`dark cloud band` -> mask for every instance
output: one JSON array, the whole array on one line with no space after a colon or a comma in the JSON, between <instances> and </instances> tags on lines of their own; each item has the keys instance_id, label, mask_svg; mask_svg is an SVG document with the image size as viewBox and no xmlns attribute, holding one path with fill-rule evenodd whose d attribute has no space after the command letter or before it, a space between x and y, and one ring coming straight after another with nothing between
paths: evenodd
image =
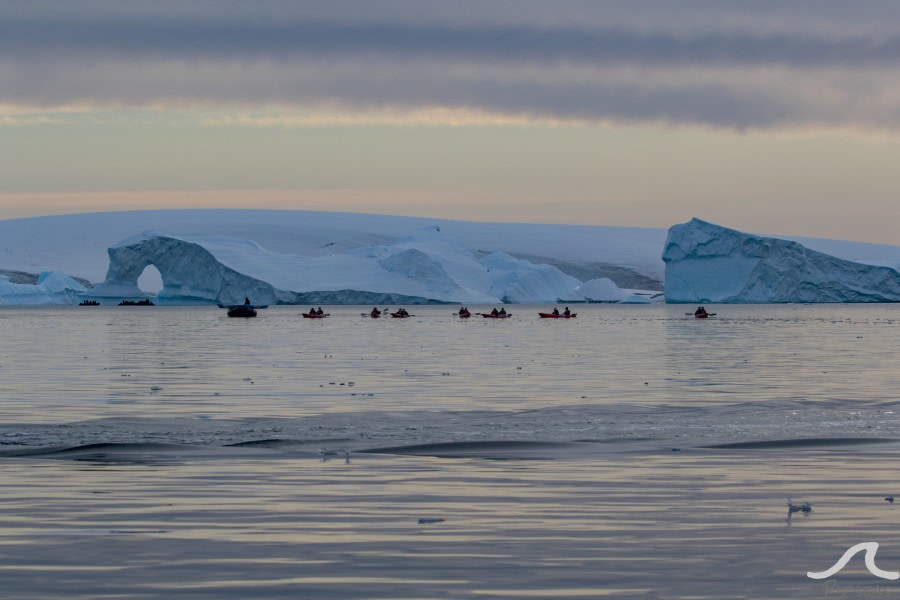
<instances>
[{"instance_id":1,"label":"dark cloud band","mask_svg":"<svg viewBox=\"0 0 900 600\"><path fill-rule=\"evenodd\" d=\"M677 26L665 26L658 11L591 9L604 3L570 4L590 17L575 21L556 18L528 3L529 18L501 18L485 12L484 19L451 20L383 14L352 10L356 3L337 2L327 10L297 12L289 2L249 4L224 2L225 11L200 10L206 5L159 3L156 10L137 10L142 3L114 3L115 11L103 12L103 2L85 2L81 11L62 4L59 11L24 10L0 4L0 103L47 107L75 104L97 105L202 104L210 106L272 104L302 106L331 105L354 110L435 106L565 119L651 121L705 124L718 127L776 127L817 123L894 129L900 126L893 82L900 68L900 33L872 18L843 28L839 19L798 26L795 31L723 11L719 2L709 26L673 18ZM823 12L840 5L822 2ZM383 6L413 6L395 2Z\"/></svg>"}]
</instances>

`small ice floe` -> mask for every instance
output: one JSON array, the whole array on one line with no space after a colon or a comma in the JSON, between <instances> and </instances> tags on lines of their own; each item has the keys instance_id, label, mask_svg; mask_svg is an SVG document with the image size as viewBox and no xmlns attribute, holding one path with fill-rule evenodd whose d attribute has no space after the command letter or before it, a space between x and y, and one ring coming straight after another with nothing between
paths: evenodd
<instances>
[{"instance_id":1,"label":"small ice floe","mask_svg":"<svg viewBox=\"0 0 900 600\"><path fill-rule=\"evenodd\" d=\"M442 518L430 517L424 517L418 519L418 524L431 524L443 522L446 520Z\"/></svg>"},{"instance_id":2,"label":"small ice floe","mask_svg":"<svg viewBox=\"0 0 900 600\"><path fill-rule=\"evenodd\" d=\"M887 496L889 497L885 497L884 500L892 504L893 504L894 500L894 496Z\"/></svg>"},{"instance_id":3,"label":"small ice floe","mask_svg":"<svg viewBox=\"0 0 900 600\"><path fill-rule=\"evenodd\" d=\"M793 504L790 498L787 498L787 502L788 508L789 513L800 512L807 514L812 512L812 504L808 502L803 503L799 504Z\"/></svg>"}]
</instances>

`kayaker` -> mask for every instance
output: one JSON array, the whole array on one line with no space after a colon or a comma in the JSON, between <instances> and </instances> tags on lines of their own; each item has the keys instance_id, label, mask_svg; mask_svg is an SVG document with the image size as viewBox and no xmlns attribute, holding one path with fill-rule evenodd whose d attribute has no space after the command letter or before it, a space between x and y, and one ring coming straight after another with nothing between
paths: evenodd
<instances>
[{"instance_id":1,"label":"kayaker","mask_svg":"<svg viewBox=\"0 0 900 600\"><path fill-rule=\"evenodd\" d=\"M557 307L554 307L554 308L551 314L552 314L555 316L559 316L560 313L559 312Z\"/></svg>"},{"instance_id":2,"label":"kayaker","mask_svg":"<svg viewBox=\"0 0 900 600\"><path fill-rule=\"evenodd\" d=\"M496 307L492 309L491 314L491 315L495 317L499 315L500 314L496 308Z\"/></svg>"},{"instance_id":3,"label":"kayaker","mask_svg":"<svg viewBox=\"0 0 900 600\"><path fill-rule=\"evenodd\" d=\"M463 315L468 313L468 311L466 307L461 307L459 310L459 315Z\"/></svg>"},{"instance_id":4,"label":"kayaker","mask_svg":"<svg viewBox=\"0 0 900 600\"><path fill-rule=\"evenodd\" d=\"M321 316L324 315L324 312L321 307L318 307L318 308L315 312L317 316Z\"/></svg>"},{"instance_id":5,"label":"kayaker","mask_svg":"<svg viewBox=\"0 0 900 600\"><path fill-rule=\"evenodd\" d=\"M569 307L566 307L563 313L563 314L565 317L569 317L571 314Z\"/></svg>"},{"instance_id":6,"label":"kayaker","mask_svg":"<svg viewBox=\"0 0 900 600\"><path fill-rule=\"evenodd\" d=\"M707 314L707 313L706 309L702 306L699 306L695 312L695 316L698 315Z\"/></svg>"},{"instance_id":7,"label":"kayaker","mask_svg":"<svg viewBox=\"0 0 900 600\"><path fill-rule=\"evenodd\" d=\"M311 316L317 316L318 313L317 313L316 309L311 307L309 313L307 313Z\"/></svg>"},{"instance_id":8,"label":"kayaker","mask_svg":"<svg viewBox=\"0 0 900 600\"><path fill-rule=\"evenodd\" d=\"M498 314L501 316L505 316L507 314L505 310L505 308L501 308Z\"/></svg>"},{"instance_id":9,"label":"kayaker","mask_svg":"<svg viewBox=\"0 0 900 600\"><path fill-rule=\"evenodd\" d=\"M376 318L380 316L381 315L381 311L379 311L377 307L374 307L370 314L371 317Z\"/></svg>"},{"instance_id":10,"label":"kayaker","mask_svg":"<svg viewBox=\"0 0 900 600\"><path fill-rule=\"evenodd\" d=\"M405 308L401 308L399 311L401 315L405 317L409 316L409 314L406 310Z\"/></svg>"},{"instance_id":11,"label":"kayaker","mask_svg":"<svg viewBox=\"0 0 900 600\"><path fill-rule=\"evenodd\" d=\"M249 297L245 297L244 305L251 305L251 301L250 301Z\"/></svg>"}]
</instances>

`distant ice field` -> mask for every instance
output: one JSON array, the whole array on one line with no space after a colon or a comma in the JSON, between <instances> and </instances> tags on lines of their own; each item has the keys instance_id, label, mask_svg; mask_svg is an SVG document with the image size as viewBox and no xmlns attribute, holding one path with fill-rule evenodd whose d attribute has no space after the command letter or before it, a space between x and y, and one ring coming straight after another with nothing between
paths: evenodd
<instances>
[{"instance_id":1,"label":"distant ice field","mask_svg":"<svg viewBox=\"0 0 900 600\"><path fill-rule=\"evenodd\" d=\"M662 281L664 268L661 257L667 229L591 226L467 222L413 217L305 211L240 210L159 210L75 214L0 221L0 270L36 273L46 270L56 270L97 283L104 279L108 265L107 248L150 229L184 236L220 236L253 241L272 252L291 255L314 256L345 253L363 246L390 244L397 239L421 228L438 225L444 234L459 241L476 253L506 252L532 261L554 264L583 281L603 276L609 269L624 268L656 281ZM815 250L849 260L900 268L900 246L893 246L810 238L779 236L797 241ZM619 287L642 288L639 281Z\"/></svg>"}]
</instances>

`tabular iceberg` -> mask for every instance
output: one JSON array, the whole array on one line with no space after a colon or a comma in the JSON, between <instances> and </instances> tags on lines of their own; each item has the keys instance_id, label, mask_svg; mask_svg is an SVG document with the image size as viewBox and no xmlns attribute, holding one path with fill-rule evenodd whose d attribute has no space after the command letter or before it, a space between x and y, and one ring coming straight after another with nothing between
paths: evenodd
<instances>
[{"instance_id":1,"label":"tabular iceberg","mask_svg":"<svg viewBox=\"0 0 900 600\"><path fill-rule=\"evenodd\" d=\"M900 272L892 268L853 262L812 250L796 242L774 238L754 236L696 219L670 228L663 253L665 265L665 297L669 303L796 303L887 302L900 302Z\"/></svg>"}]
</instances>

